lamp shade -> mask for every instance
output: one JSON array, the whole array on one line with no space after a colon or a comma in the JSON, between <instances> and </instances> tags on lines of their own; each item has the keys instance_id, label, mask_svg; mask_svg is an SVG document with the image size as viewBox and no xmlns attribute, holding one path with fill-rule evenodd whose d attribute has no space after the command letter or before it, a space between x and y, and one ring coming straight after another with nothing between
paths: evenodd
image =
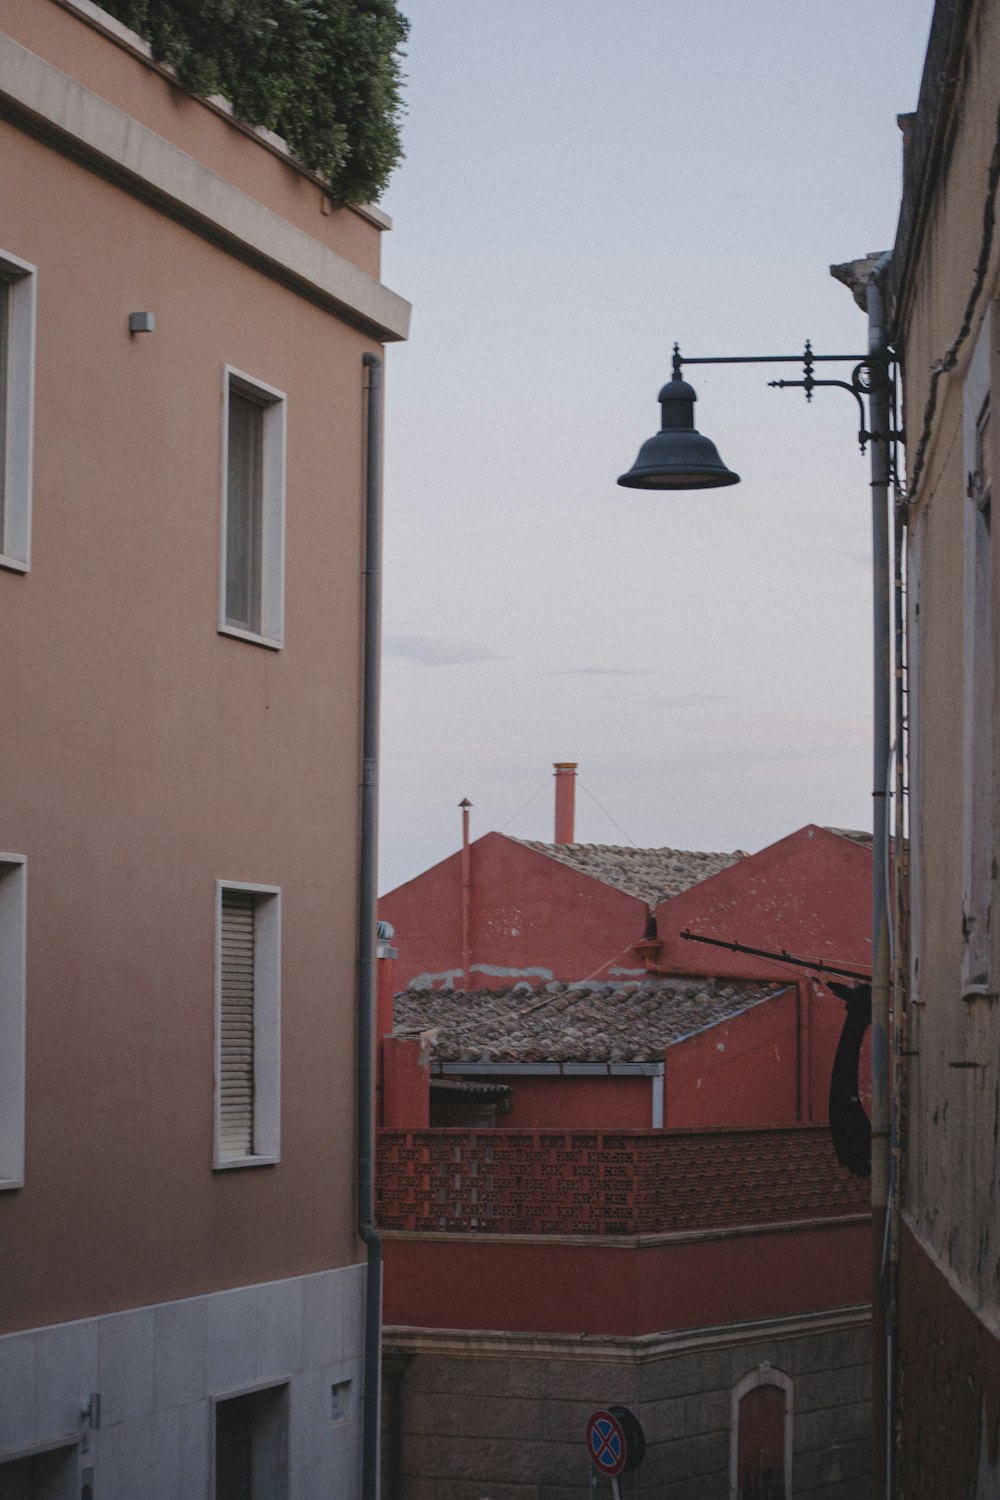
<instances>
[{"instance_id":1,"label":"lamp shade","mask_svg":"<svg viewBox=\"0 0 1000 1500\"><path fill-rule=\"evenodd\" d=\"M691 385L676 375L659 393L662 417L661 430L643 444L632 468L618 479L618 484L626 487L663 490L677 490L721 487L738 483L740 476L725 466L714 443L694 429L693 406L697 396Z\"/></svg>"}]
</instances>

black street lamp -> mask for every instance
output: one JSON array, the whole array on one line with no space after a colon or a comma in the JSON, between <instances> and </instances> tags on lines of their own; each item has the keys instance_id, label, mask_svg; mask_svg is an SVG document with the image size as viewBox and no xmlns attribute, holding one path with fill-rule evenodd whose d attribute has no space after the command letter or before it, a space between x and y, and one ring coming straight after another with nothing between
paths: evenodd
<instances>
[{"instance_id":1,"label":"black street lamp","mask_svg":"<svg viewBox=\"0 0 1000 1500\"><path fill-rule=\"evenodd\" d=\"M685 490L723 487L739 482L739 475L725 467L714 444L693 427L694 388L682 378L683 365L803 363L803 379L770 381L771 386L802 388L810 401L816 387L837 386L855 396L860 414L859 441L862 451L871 443L872 550L874 625L873 716L872 1060L871 1148L873 1243L876 1272L873 1287L874 1493L892 1493L892 1402L888 1394L894 1378L894 1335L890 1290L899 1220L891 1145L889 1075L899 1048L899 1008L890 1016L890 954L887 894L889 887L889 764L895 754L897 795L896 836L901 845L903 835L901 749L903 716L902 673L897 671L895 702L892 697L891 557L888 506L890 480L901 490L895 452L903 436L896 423L896 363L886 337L882 285L889 253L830 269L836 278L851 287L868 316L868 355L816 355L807 341L803 355L683 358L674 344L672 379L660 390L662 429L643 444L632 468L617 479L620 486L654 490ZM895 633L898 644L902 637L902 580L900 558L906 504L896 505ZM814 377L817 363L853 364L850 381ZM896 716L897 744L890 743L893 707Z\"/></svg>"},{"instance_id":2,"label":"black street lamp","mask_svg":"<svg viewBox=\"0 0 1000 1500\"><path fill-rule=\"evenodd\" d=\"M816 355L808 340L802 355L766 356L682 357L678 344L674 345L672 379L660 389L658 399L661 405L661 429L643 444L631 469L617 480L624 487L660 490L681 490L715 488L739 483L740 476L725 466L714 443L694 428L693 407L697 397L694 388L681 377L683 365L802 363L803 379L769 381L774 388L803 388L809 401L815 388L835 386L846 390L857 398L860 415L859 441L862 452L874 434L867 429L863 397L889 385L888 360L872 355ZM855 366L850 381L816 378L812 372L817 363L849 363ZM894 440L901 435L893 432L885 435Z\"/></svg>"}]
</instances>

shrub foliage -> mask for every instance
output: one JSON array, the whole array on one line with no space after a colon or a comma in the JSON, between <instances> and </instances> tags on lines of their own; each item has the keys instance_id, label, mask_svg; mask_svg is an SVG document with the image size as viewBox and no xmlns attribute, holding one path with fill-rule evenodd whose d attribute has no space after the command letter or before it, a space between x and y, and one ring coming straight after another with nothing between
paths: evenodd
<instances>
[{"instance_id":1,"label":"shrub foliage","mask_svg":"<svg viewBox=\"0 0 1000 1500\"><path fill-rule=\"evenodd\" d=\"M401 48L409 28L393 0L100 0L103 7L150 42L155 58L174 67L185 86L199 94L220 93L230 101L238 119L277 131L302 163L328 180L333 196L350 203L376 200L401 156Z\"/></svg>"}]
</instances>

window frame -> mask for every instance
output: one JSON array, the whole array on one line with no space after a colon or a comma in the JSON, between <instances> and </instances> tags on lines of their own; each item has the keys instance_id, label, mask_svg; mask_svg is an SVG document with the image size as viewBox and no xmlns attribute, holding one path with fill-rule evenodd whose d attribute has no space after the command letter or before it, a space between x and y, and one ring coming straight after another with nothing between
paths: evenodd
<instances>
[{"instance_id":1,"label":"window frame","mask_svg":"<svg viewBox=\"0 0 1000 1500\"><path fill-rule=\"evenodd\" d=\"M271 1165L280 1161L281 899L281 887L230 880L217 880L215 904L215 1076L213 1166L215 1170ZM254 1060L253 1153L246 1155L226 1155L222 1146L222 925L223 895L227 890L254 894Z\"/></svg>"},{"instance_id":2,"label":"window frame","mask_svg":"<svg viewBox=\"0 0 1000 1500\"><path fill-rule=\"evenodd\" d=\"M219 602L219 633L277 650L284 645L284 578L287 422L287 398L284 392L228 364L223 367L221 466L221 512ZM260 629L255 631L227 618L227 565L229 498L229 436L231 392L257 403L263 411L261 498L260 574L259 587Z\"/></svg>"},{"instance_id":3,"label":"window frame","mask_svg":"<svg viewBox=\"0 0 1000 1500\"><path fill-rule=\"evenodd\" d=\"M35 359L37 308L37 267L5 250L0 250L0 287L4 288L8 310L4 381L0 383L0 396L6 385L6 411L0 451L0 463L3 467L3 484L0 490L0 568L23 573L30 571L31 553L31 522L34 425Z\"/></svg>"},{"instance_id":4,"label":"window frame","mask_svg":"<svg viewBox=\"0 0 1000 1500\"><path fill-rule=\"evenodd\" d=\"M996 818L993 784L992 706L995 694L997 665L994 638L996 619L991 506L977 487L983 413L990 407L989 444L995 450L997 413L992 411L993 334L997 319L994 304L989 305L980 328L963 385L963 428L964 472L963 526L962 881L961 989L966 1000L997 993L997 979L992 929L993 878L989 871L985 880L980 866L983 838L989 851L995 846ZM983 692L984 656L989 683ZM985 831L979 825L984 816L988 822ZM990 469L997 469L990 452ZM984 734L983 713L988 716ZM988 503L990 515L983 517Z\"/></svg>"},{"instance_id":5,"label":"window frame","mask_svg":"<svg viewBox=\"0 0 1000 1500\"><path fill-rule=\"evenodd\" d=\"M25 1078L27 933L27 861L24 855L0 852L0 1192L23 1187L25 1179Z\"/></svg>"}]
</instances>

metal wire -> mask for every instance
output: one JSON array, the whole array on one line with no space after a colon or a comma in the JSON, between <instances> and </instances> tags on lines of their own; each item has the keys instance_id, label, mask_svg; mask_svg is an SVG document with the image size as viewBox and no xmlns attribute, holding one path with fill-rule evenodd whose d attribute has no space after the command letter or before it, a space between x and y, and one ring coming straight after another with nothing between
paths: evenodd
<instances>
[{"instance_id":1,"label":"metal wire","mask_svg":"<svg viewBox=\"0 0 1000 1500\"><path fill-rule=\"evenodd\" d=\"M604 815L622 835L632 847L637 849L640 847L621 827L614 818L601 803L597 798L578 778L577 783L580 787L591 799Z\"/></svg>"},{"instance_id":2,"label":"metal wire","mask_svg":"<svg viewBox=\"0 0 1000 1500\"><path fill-rule=\"evenodd\" d=\"M541 794L546 788L549 782L545 781L529 797L508 820L498 832L504 833L511 825Z\"/></svg>"}]
</instances>

